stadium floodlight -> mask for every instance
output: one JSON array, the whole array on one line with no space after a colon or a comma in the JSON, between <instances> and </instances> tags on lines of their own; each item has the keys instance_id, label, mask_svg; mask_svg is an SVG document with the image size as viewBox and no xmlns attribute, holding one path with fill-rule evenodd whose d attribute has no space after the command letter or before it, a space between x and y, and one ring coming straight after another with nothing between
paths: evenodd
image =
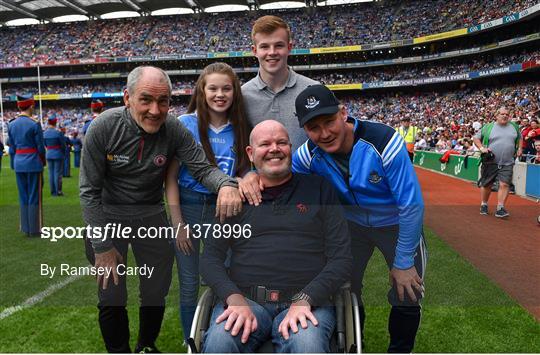
<instances>
[{"instance_id":1,"label":"stadium floodlight","mask_svg":"<svg viewBox=\"0 0 540 355\"><path fill-rule=\"evenodd\" d=\"M87 16L83 15L64 15L66 16L61 16L53 18L52 21L52 22L59 23L69 22L86 21L90 19Z\"/></svg>"},{"instance_id":2,"label":"stadium floodlight","mask_svg":"<svg viewBox=\"0 0 540 355\"><path fill-rule=\"evenodd\" d=\"M6 26L19 26L32 25L41 23L38 19L32 18L18 18L20 19L11 20L6 22L5 25Z\"/></svg>"},{"instance_id":3,"label":"stadium floodlight","mask_svg":"<svg viewBox=\"0 0 540 355\"><path fill-rule=\"evenodd\" d=\"M374 2L374 0L327 0L318 3L318 6L325 6L342 5L358 3L365 2Z\"/></svg>"},{"instance_id":4,"label":"stadium floodlight","mask_svg":"<svg viewBox=\"0 0 540 355\"><path fill-rule=\"evenodd\" d=\"M165 16L170 15L189 14L193 14L194 12L193 10L189 8L166 8L164 9L156 10L151 12L152 17L153 16Z\"/></svg>"},{"instance_id":5,"label":"stadium floodlight","mask_svg":"<svg viewBox=\"0 0 540 355\"><path fill-rule=\"evenodd\" d=\"M298 2L292 1L279 1L281 2L276 2L268 3L261 5L260 8L261 10L280 9L306 8L304 7L306 7L305 3Z\"/></svg>"},{"instance_id":6,"label":"stadium floodlight","mask_svg":"<svg viewBox=\"0 0 540 355\"><path fill-rule=\"evenodd\" d=\"M249 10L249 7L245 5L219 5L210 7L204 9L205 12L210 13L227 12L231 12L244 11Z\"/></svg>"},{"instance_id":7,"label":"stadium floodlight","mask_svg":"<svg viewBox=\"0 0 540 355\"><path fill-rule=\"evenodd\" d=\"M140 17L141 15L140 13L133 11L118 11L114 12L108 13L101 15L102 20L103 19L108 19L123 18L136 17Z\"/></svg>"}]
</instances>

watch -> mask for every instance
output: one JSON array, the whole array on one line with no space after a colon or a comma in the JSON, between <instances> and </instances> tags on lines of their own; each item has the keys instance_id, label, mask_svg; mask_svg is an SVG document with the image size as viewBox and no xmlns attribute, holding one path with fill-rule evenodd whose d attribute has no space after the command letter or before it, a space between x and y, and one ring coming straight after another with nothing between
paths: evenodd
<instances>
[{"instance_id":1,"label":"watch","mask_svg":"<svg viewBox=\"0 0 540 355\"><path fill-rule=\"evenodd\" d=\"M300 292L296 294L291 298L291 302L294 303L303 300L307 301L311 306L312 304L312 300L310 296L303 292Z\"/></svg>"}]
</instances>

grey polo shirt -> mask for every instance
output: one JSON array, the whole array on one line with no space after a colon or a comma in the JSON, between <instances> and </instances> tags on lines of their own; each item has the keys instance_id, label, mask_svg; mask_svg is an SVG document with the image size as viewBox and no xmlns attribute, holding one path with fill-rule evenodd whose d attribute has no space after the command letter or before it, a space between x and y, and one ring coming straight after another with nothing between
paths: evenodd
<instances>
[{"instance_id":1,"label":"grey polo shirt","mask_svg":"<svg viewBox=\"0 0 540 355\"><path fill-rule=\"evenodd\" d=\"M515 155L516 151L515 146L515 141L517 138L517 130L509 123L505 125L502 125L495 123L491 131L488 142L488 146L495 156L495 163L506 166L514 164ZM480 130L479 130L474 137L482 141L482 131Z\"/></svg>"},{"instance_id":2,"label":"grey polo shirt","mask_svg":"<svg viewBox=\"0 0 540 355\"><path fill-rule=\"evenodd\" d=\"M299 127L298 120L295 115L295 100L299 93L310 85L320 84L316 81L308 78L295 72L289 66L289 75L286 84L282 90L278 92L274 92L262 79L258 72L257 76L242 86L242 92L249 121L253 126L267 119L273 119L278 121L284 125L288 132L291 140L293 151L306 141L307 137L303 129Z\"/></svg>"}]
</instances>

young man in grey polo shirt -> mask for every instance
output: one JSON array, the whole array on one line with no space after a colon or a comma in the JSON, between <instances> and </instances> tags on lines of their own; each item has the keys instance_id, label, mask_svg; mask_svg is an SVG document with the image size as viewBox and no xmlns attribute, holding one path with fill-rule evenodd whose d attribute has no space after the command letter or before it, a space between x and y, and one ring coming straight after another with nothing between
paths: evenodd
<instances>
[{"instance_id":1,"label":"young man in grey polo shirt","mask_svg":"<svg viewBox=\"0 0 540 355\"><path fill-rule=\"evenodd\" d=\"M297 149L307 138L304 130L300 128L294 113L294 106L297 95L310 85L318 84L318 82L296 73L287 65L287 58L292 48L291 33L289 25L277 16L263 16L255 21L252 31L252 50L259 62L259 71L257 76L242 86L242 90L249 121L254 126L264 120L271 119L277 120L285 126L290 136L293 149Z\"/></svg>"}]
</instances>

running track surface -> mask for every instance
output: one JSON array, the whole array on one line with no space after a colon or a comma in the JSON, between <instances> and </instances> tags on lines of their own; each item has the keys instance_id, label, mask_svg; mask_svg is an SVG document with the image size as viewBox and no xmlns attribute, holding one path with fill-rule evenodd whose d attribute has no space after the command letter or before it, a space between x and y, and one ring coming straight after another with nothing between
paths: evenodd
<instances>
[{"instance_id":1,"label":"running track surface","mask_svg":"<svg viewBox=\"0 0 540 355\"><path fill-rule=\"evenodd\" d=\"M497 284L508 294L532 314L536 319L540 321L540 226L537 222L537 218L540 213L540 204L511 194L505 205L511 216L501 220L493 216L497 202L496 191L492 193L489 200L490 216L479 215L480 191L474 183L464 181L416 167L416 170L422 188L425 205L425 224L449 245Z\"/></svg>"}]
</instances>

